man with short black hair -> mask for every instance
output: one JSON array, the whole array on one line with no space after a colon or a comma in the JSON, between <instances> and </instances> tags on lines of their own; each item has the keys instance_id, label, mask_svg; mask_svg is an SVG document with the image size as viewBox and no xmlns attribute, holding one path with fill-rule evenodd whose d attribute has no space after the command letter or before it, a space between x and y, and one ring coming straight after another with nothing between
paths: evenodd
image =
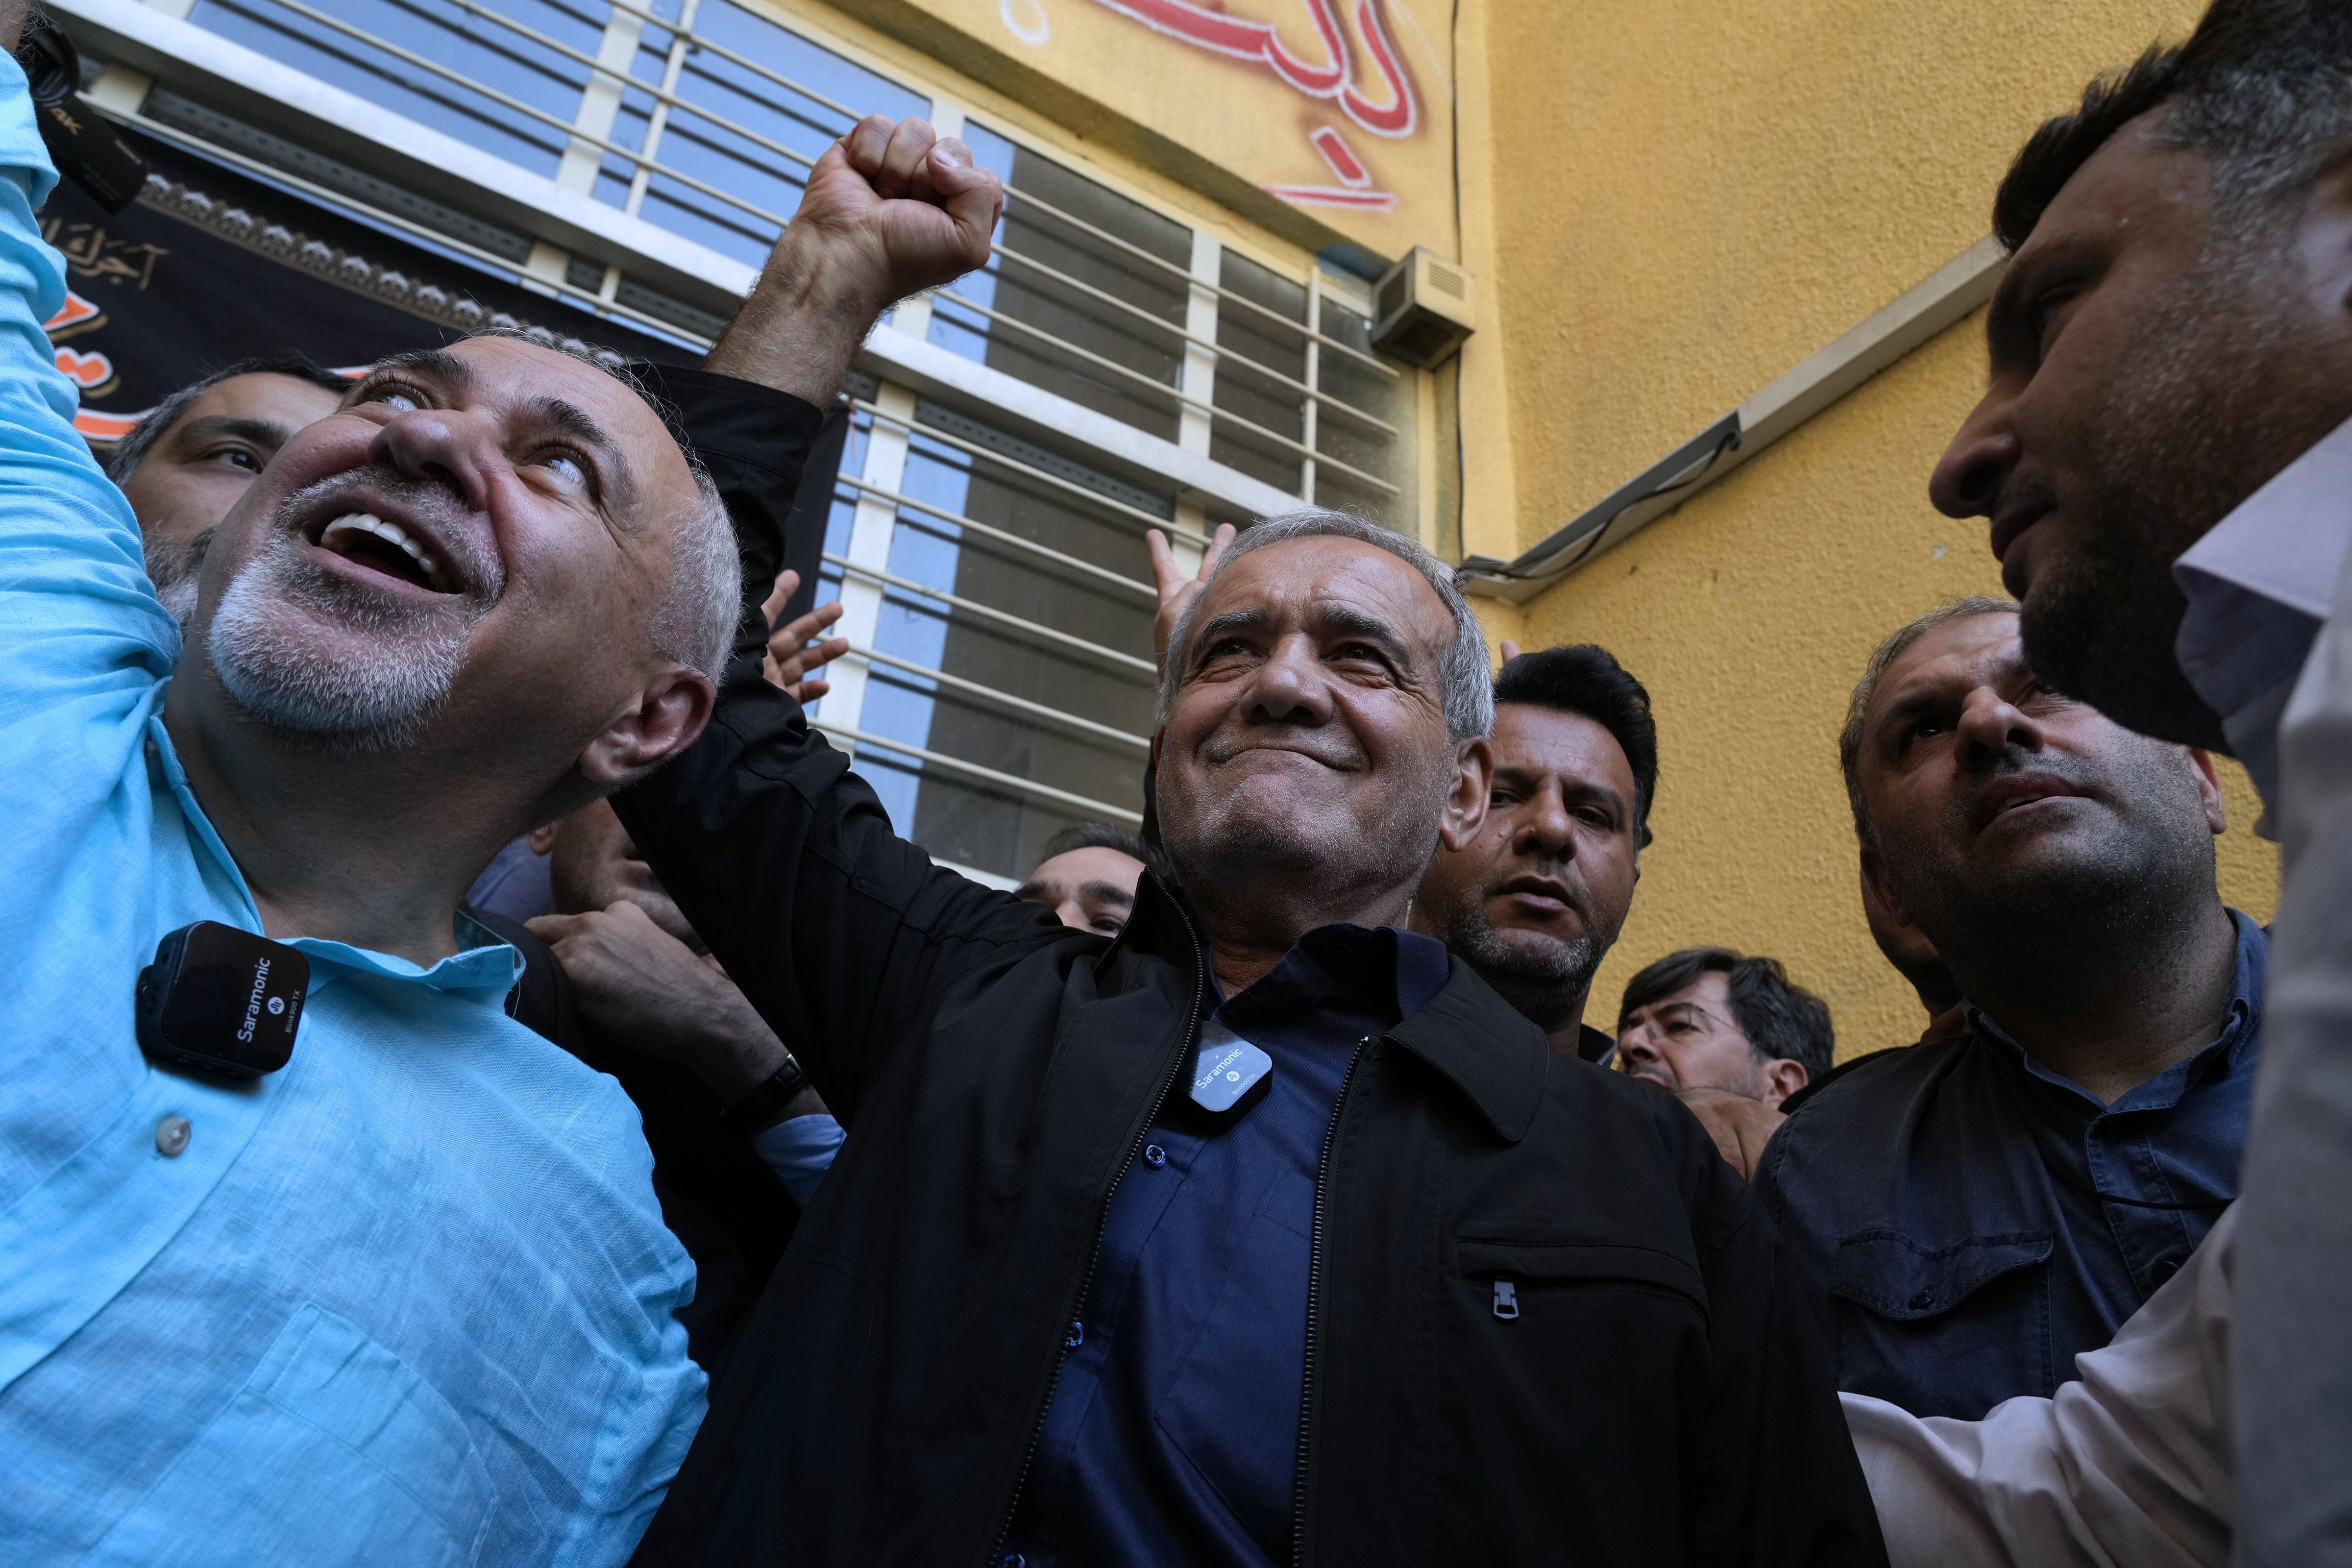
<instances>
[{"instance_id":1,"label":"man with short black hair","mask_svg":"<svg viewBox=\"0 0 2352 1568\"><path fill-rule=\"evenodd\" d=\"M1790 1246L1806 1259L1838 1346L1841 1387L1922 1415L1975 1418L2011 1396L2052 1394L2081 1352L2098 1349L2185 1261L2232 1197L2250 1088L2260 1048L2264 934L2252 921L2224 908L2215 890L2213 838L2223 827L2219 782L2205 753L2135 734L2048 689L2024 661L2012 605L1979 597L1931 611L1881 642L1854 690L1840 744L1864 872L1893 929L1918 928L1974 1005L1958 1035L1855 1061L1806 1097L1768 1143L1755 1184Z\"/></svg>"},{"instance_id":2,"label":"man with short black hair","mask_svg":"<svg viewBox=\"0 0 2352 1568\"><path fill-rule=\"evenodd\" d=\"M1150 859L1143 839L1132 832L1103 822L1072 824L1049 838L1038 865L1015 890L1014 897L1051 909L1065 925L1115 935L1123 928L1133 906L1136 887Z\"/></svg>"},{"instance_id":3,"label":"man with short black hair","mask_svg":"<svg viewBox=\"0 0 2352 1568\"><path fill-rule=\"evenodd\" d=\"M1817 995L1794 984L1779 961L1717 947L1679 951L1649 963L1626 984L1618 1016L1619 1070L1673 1089L1705 1089L1726 1090L1775 1108L1830 1068L1835 1047L1830 1009Z\"/></svg>"},{"instance_id":4,"label":"man with short black hair","mask_svg":"<svg viewBox=\"0 0 2352 1568\"><path fill-rule=\"evenodd\" d=\"M1639 854L1652 839L1648 821L1658 773L1656 730L1645 689L1607 650L1592 645L1561 646L1522 656L1509 644L1495 685L1495 773L1486 824L1477 837L1462 847L1441 850L1423 875L1412 909L1413 928L1438 937L1546 1034L1554 1049L1604 1062L1614 1043L1584 1021L1592 977L1622 930L1640 873Z\"/></svg>"},{"instance_id":5,"label":"man with short black hair","mask_svg":"<svg viewBox=\"0 0 2352 1568\"><path fill-rule=\"evenodd\" d=\"M2352 604L2345 569L2352 546L2352 9L2315 0L2216 0L2185 47L2154 50L2034 132L1996 201L1996 230L2014 255L1988 316L1990 385L1944 455L1930 493L1949 515L1987 515L2006 584L2021 599L2031 657L2058 686L2147 733L2231 752L2243 761L2285 846L2268 1046L2235 1224L2237 1321L2231 1332L2242 1561L2264 1565L2342 1561L2352 1549L2352 1482L2339 1458L2352 1444L2352 1217L2337 1195L2352 1184Z\"/></svg>"},{"instance_id":6,"label":"man with short black hair","mask_svg":"<svg viewBox=\"0 0 2352 1568\"><path fill-rule=\"evenodd\" d=\"M220 520L294 432L334 412L352 380L318 366L298 352L285 350L237 361L166 396L118 442L104 461L108 476L122 489L139 520L148 574L164 607L184 624L193 611L203 554Z\"/></svg>"}]
</instances>

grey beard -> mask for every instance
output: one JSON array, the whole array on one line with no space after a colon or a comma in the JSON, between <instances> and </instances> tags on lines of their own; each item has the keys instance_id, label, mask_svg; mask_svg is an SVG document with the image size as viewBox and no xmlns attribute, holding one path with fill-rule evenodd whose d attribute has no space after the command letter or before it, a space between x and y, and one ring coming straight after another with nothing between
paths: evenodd
<instances>
[{"instance_id":1,"label":"grey beard","mask_svg":"<svg viewBox=\"0 0 2352 1568\"><path fill-rule=\"evenodd\" d=\"M244 567L224 594L212 617L206 643L212 664L228 695L256 721L332 755L394 751L415 743L448 700L471 632L486 605L463 616L397 606L345 587L300 559L291 540L282 536ZM299 628L284 624L289 608L309 608L369 638L376 647L366 660L346 660L306 639Z\"/></svg>"},{"instance_id":2,"label":"grey beard","mask_svg":"<svg viewBox=\"0 0 2352 1568\"><path fill-rule=\"evenodd\" d=\"M199 580L202 564L214 533L209 529L184 549L171 552L149 545L144 551L144 564L162 607L178 623L184 637L189 629L199 597Z\"/></svg>"},{"instance_id":3,"label":"grey beard","mask_svg":"<svg viewBox=\"0 0 2352 1568\"><path fill-rule=\"evenodd\" d=\"M1530 1021L1548 1030L1557 1026L1587 994L1609 945L1591 933L1550 948L1540 957L1511 950L1497 935L1475 905L1450 923L1444 937L1448 947L1465 960L1502 997Z\"/></svg>"},{"instance_id":4,"label":"grey beard","mask_svg":"<svg viewBox=\"0 0 2352 1568\"><path fill-rule=\"evenodd\" d=\"M1968 803L1956 800L1941 830L1927 840L1908 841L1882 834L1878 847L1893 883L1970 998L2030 975L2063 976L2070 984L2112 969L2118 961L2142 957L2195 929L2199 910L2213 900L2215 853L2200 799L2172 772L2151 743L2133 739L2134 753L2109 764L2106 783L2136 805L2116 832L2086 853L2032 873L1993 879L1952 855L1948 847L1969 842ZM2000 771L2021 768L2028 760L2012 754Z\"/></svg>"},{"instance_id":5,"label":"grey beard","mask_svg":"<svg viewBox=\"0 0 2352 1568\"><path fill-rule=\"evenodd\" d=\"M162 606L179 625L184 638L188 631L196 607L199 595L199 583L192 573L168 582L157 582L156 586L158 599Z\"/></svg>"}]
</instances>

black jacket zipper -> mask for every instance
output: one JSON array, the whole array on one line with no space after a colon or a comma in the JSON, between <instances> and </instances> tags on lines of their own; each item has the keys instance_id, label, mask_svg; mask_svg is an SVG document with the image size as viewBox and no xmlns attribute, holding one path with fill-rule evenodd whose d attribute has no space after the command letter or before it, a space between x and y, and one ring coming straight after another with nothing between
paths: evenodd
<instances>
[{"instance_id":1,"label":"black jacket zipper","mask_svg":"<svg viewBox=\"0 0 2352 1568\"><path fill-rule=\"evenodd\" d=\"M1294 1568L1304 1568L1315 1372L1318 1350L1318 1305L1325 1251L1325 1180L1341 1115L1355 1072L1371 1041L1369 1037L1360 1042L1345 1072L1318 1155L1310 1234L1310 1262L1302 1372L1301 1400L1294 1480L1294 1538L1292 1558Z\"/></svg>"},{"instance_id":2,"label":"black jacket zipper","mask_svg":"<svg viewBox=\"0 0 2352 1568\"><path fill-rule=\"evenodd\" d=\"M1065 1310L1060 1331L1066 1338L1068 1327L1083 1309L1097 1268L1111 1203L1125 1175L1129 1173L1194 1047L1199 1030L1208 961L1190 915L1179 900L1176 907L1195 952L1195 982L1183 1048L1177 1054L1129 1152L1128 1157L1104 1198L1090 1257L1075 1296ZM1044 1398L1037 1406L1025 1442L1020 1470L991 1546L979 1561L976 1568L998 1568L1031 1469L1055 1387L1072 1347L1066 1342L1054 1363Z\"/></svg>"}]
</instances>

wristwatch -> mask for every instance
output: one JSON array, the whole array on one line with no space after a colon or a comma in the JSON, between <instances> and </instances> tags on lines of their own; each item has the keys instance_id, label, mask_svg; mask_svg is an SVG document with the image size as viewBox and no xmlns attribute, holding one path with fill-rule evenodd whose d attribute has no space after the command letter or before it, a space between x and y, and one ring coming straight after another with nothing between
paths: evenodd
<instances>
[{"instance_id":1,"label":"wristwatch","mask_svg":"<svg viewBox=\"0 0 2352 1568\"><path fill-rule=\"evenodd\" d=\"M795 1058L788 1054L782 1067L720 1114L721 1128L747 1140L772 1125L787 1105L809 1086L807 1078Z\"/></svg>"}]
</instances>

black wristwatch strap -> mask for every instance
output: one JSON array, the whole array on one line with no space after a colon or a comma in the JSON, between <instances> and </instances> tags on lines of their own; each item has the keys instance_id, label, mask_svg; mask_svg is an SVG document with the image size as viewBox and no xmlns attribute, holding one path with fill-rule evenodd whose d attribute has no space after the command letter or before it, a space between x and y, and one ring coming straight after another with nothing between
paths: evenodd
<instances>
[{"instance_id":1,"label":"black wristwatch strap","mask_svg":"<svg viewBox=\"0 0 2352 1568\"><path fill-rule=\"evenodd\" d=\"M796 1059L788 1055L782 1066L719 1116L721 1126L730 1132L747 1140L769 1127L793 1099L808 1087L808 1081Z\"/></svg>"}]
</instances>

